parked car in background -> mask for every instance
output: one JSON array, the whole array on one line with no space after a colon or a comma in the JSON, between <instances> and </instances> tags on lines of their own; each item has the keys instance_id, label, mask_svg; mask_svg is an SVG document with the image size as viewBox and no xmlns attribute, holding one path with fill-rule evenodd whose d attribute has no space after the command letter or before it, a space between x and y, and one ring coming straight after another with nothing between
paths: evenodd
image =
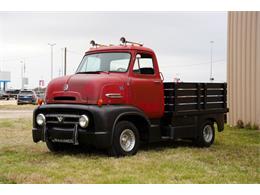
<instances>
[{"instance_id":1,"label":"parked car in background","mask_svg":"<svg viewBox=\"0 0 260 195\"><path fill-rule=\"evenodd\" d=\"M9 99L12 98L17 99L17 97L20 92L20 90L16 89L11 89L6 91L6 95L7 95Z\"/></svg>"},{"instance_id":2,"label":"parked car in background","mask_svg":"<svg viewBox=\"0 0 260 195\"><path fill-rule=\"evenodd\" d=\"M0 90L0 100L3 99L4 91Z\"/></svg>"},{"instance_id":3,"label":"parked car in background","mask_svg":"<svg viewBox=\"0 0 260 195\"><path fill-rule=\"evenodd\" d=\"M39 99L44 101L45 97L45 94L46 88L40 87L36 87L38 88L31 89L35 91L38 97L38 101Z\"/></svg>"},{"instance_id":4,"label":"parked car in background","mask_svg":"<svg viewBox=\"0 0 260 195\"><path fill-rule=\"evenodd\" d=\"M24 90L20 91L20 92L17 97L17 105L26 104L37 104L37 100L38 98L35 92L36 91L30 90Z\"/></svg>"},{"instance_id":5,"label":"parked car in background","mask_svg":"<svg viewBox=\"0 0 260 195\"><path fill-rule=\"evenodd\" d=\"M36 92L38 98L44 100L45 96L45 93L43 92Z\"/></svg>"},{"instance_id":6,"label":"parked car in background","mask_svg":"<svg viewBox=\"0 0 260 195\"><path fill-rule=\"evenodd\" d=\"M2 99L6 100L9 100L10 98L9 94L2 90L0 90L0 99L4 100Z\"/></svg>"}]
</instances>

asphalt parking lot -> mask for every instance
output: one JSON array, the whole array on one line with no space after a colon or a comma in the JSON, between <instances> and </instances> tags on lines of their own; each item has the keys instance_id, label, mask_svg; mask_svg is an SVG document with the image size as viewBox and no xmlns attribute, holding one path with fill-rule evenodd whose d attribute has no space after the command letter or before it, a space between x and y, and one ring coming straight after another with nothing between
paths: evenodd
<instances>
[{"instance_id":1,"label":"asphalt parking lot","mask_svg":"<svg viewBox=\"0 0 260 195\"><path fill-rule=\"evenodd\" d=\"M16 105L17 101L13 99L9 100L0 100L0 106L5 105Z\"/></svg>"},{"instance_id":2,"label":"asphalt parking lot","mask_svg":"<svg viewBox=\"0 0 260 195\"><path fill-rule=\"evenodd\" d=\"M35 107L35 105L19 105L18 107L16 100L0 100L0 119L4 119L4 118L8 119L23 118L31 118L32 116L33 110Z\"/></svg>"}]
</instances>

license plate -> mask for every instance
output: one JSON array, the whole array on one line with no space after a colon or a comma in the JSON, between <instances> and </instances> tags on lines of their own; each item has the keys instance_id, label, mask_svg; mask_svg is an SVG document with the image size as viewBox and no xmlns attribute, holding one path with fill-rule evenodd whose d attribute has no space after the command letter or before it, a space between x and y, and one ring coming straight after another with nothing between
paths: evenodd
<instances>
[{"instance_id":1,"label":"license plate","mask_svg":"<svg viewBox=\"0 0 260 195\"><path fill-rule=\"evenodd\" d=\"M57 138L51 140L54 142L65 143L73 143L73 140L71 139L55 139Z\"/></svg>"}]
</instances>

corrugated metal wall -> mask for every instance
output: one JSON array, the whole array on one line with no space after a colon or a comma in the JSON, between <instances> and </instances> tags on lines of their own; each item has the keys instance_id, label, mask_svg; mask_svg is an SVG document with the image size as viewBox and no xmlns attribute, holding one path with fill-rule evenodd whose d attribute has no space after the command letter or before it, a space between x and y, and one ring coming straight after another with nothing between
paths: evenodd
<instances>
[{"instance_id":1,"label":"corrugated metal wall","mask_svg":"<svg viewBox=\"0 0 260 195\"><path fill-rule=\"evenodd\" d=\"M242 120L246 124L248 123L260 125L260 12L228 12L228 62L227 70L228 94L228 106L230 109L228 116L228 123L232 126L236 125L238 120Z\"/></svg>"}]
</instances>

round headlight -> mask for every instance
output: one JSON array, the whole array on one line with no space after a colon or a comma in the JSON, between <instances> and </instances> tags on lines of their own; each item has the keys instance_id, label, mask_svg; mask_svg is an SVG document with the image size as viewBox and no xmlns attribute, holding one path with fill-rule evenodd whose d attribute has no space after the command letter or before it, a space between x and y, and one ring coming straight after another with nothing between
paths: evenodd
<instances>
[{"instance_id":1,"label":"round headlight","mask_svg":"<svg viewBox=\"0 0 260 195\"><path fill-rule=\"evenodd\" d=\"M42 114L38 114L36 118L36 121L39 126L42 126L45 122L45 116Z\"/></svg>"},{"instance_id":2,"label":"round headlight","mask_svg":"<svg viewBox=\"0 0 260 195\"><path fill-rule=\"evenodd\" d=\"M89 120L88 116L84 115L81 115L79 119L79 123L80 127L85 128L89 125Z\"/></svg>"}]
</instances>

